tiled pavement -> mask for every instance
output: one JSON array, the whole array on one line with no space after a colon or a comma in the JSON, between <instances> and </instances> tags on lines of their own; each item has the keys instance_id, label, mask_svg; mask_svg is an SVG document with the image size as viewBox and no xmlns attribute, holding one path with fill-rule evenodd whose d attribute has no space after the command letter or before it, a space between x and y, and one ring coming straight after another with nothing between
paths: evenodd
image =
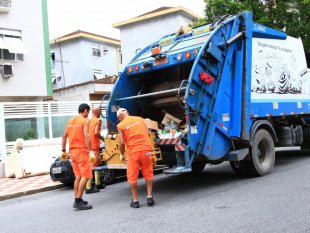
<instances>
[{"instance_id":1,"label":"tiled pavement","mask_svg":"<svg viewBox=\"0 0 310 233\"><path fill-rule=\"evenodd\" d=\"M64 187L64 185L59 182L53 182L51 179L49 174L45 175L42 175L19 179L13 178L1 178L0 181L0 201L13 198L36 193L40 192L47 191Z\"/></svg>"}]
</instances>

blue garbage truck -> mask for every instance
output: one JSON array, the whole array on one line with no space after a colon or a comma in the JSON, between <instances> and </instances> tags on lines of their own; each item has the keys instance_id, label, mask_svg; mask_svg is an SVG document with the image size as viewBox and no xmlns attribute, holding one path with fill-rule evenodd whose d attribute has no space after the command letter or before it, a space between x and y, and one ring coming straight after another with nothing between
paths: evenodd
<instances>
[{"instance_id":1,"label":"blue garbage truck","mask_svg":"<svg viewBox=\"0 0 310 233\"><path fill-rule=\"evenodd\" d=\"M216 165L224 161L229 161L233 170L239 175L252 176L262 176L272 172L275 161L275 147L284 147L299 146L303 149L310 149L310 76L301 39L290 37L285 33L253 22L252 12L243 12L234 16L227 15L219 17L212 23L165 36L141 50L126 66L120 75L111 93L107 107L107 124L109 133L117 133L117 122L116 111L121 107L126 108L130 114L150 119L162 126L163 119L168 116L178 119L185 127L181 134L172 134L170 138L156 138L156 142L162 153L162 161L170 166L164 172L170 174L177 174L202 171L207 163Z\"/></svg>"}]
</instances>

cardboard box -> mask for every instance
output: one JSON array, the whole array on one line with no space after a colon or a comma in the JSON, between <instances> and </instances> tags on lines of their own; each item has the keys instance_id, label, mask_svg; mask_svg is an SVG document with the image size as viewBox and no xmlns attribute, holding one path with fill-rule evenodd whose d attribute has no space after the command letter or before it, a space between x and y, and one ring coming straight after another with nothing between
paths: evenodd
<instances>
[{"instance_id":1,"label":"cardboard box","mask_svg":"<svg viewBox=\"0 0 310 233\"><path fill-rule=\"evenodd\" d=\"M175 123L180 124L181 120L167 113L166 113L161 123L165 125L169 122L172 121L177 122Z\"/></svg>"},{"instance_id":2,"label":"cardboard box","mask_svg":"<svg viewBox=\"0 0 310 233\"><path fill-rule=\"evenodd\" d=\"M158 127L158 122L150 120L151 119L144 119L145 124L147 125L148 129L156 130L156 132L159 128Z\"/></svg>"}]
</instances>

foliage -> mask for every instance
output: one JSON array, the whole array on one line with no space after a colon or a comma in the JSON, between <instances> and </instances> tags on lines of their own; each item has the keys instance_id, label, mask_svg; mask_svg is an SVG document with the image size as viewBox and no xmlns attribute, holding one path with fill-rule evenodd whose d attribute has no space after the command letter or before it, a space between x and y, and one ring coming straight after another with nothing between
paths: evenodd
<instances>
[{"instance_id":1,"label":"foliage","mask_svg":"<svg viewBox=\"0 0 310 233\"><path fill-rule=\"evenodd\" d=\"M310 55L310 28L309 24L310 20L310 0L204 0L206 4L205 13L206 18L197 20L192 26L196 26L214 21L219 16L228 14L233 15L237 14L243 11L251 11L253 14L253 20L258 23L262 24L269 27L284 31L289 35L295 37L300 37L302 38L306 54Z\"/></svg>"},{"instance_id":2,"label":"foliage","mask_svg":"<svg viewBox=\"0 0 310 233\"><path fill-rule=\"evenodd\" d=\"M38 138L38 134L36 130L32 129L29 129L31 130L26 131L23 136L23 139L27 140L32 139L36 139Z\"/></svg>"}]
</instances>

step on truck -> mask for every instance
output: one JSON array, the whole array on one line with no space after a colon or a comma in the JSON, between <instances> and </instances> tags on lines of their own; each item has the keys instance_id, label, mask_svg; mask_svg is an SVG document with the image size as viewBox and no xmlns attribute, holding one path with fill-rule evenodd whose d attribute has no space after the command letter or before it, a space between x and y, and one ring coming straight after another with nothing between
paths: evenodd
<instances>
[{"instance_id":1,"label":"step on truck","mask_svg":"<svg viewBox=\"0 0 310 233\"><path fill-rule=\"evenodd\" d=\"M153 120L160 125L167 113L186 124L185 129L179 137L163 138L156 137L156 146L160 148L163 162L170 166L163 172L171 174L202 171L207 163L216 165L224 161L229 161L233 170L239 175L254 176L262 176L272 172L275 161L275 147L301 146L303 150L310 148L310 76L301 39L290 37L285 33L253 22L251 12L244 12L234 16L226 15L218 18L212 23L198 27L182 33L168 35L142 49L127 65L112 90L107 107L108 130L109 134L117 133L117 122L116 111L121 107L126 108L130 114Z\"/></svg>"}]
</instances>

